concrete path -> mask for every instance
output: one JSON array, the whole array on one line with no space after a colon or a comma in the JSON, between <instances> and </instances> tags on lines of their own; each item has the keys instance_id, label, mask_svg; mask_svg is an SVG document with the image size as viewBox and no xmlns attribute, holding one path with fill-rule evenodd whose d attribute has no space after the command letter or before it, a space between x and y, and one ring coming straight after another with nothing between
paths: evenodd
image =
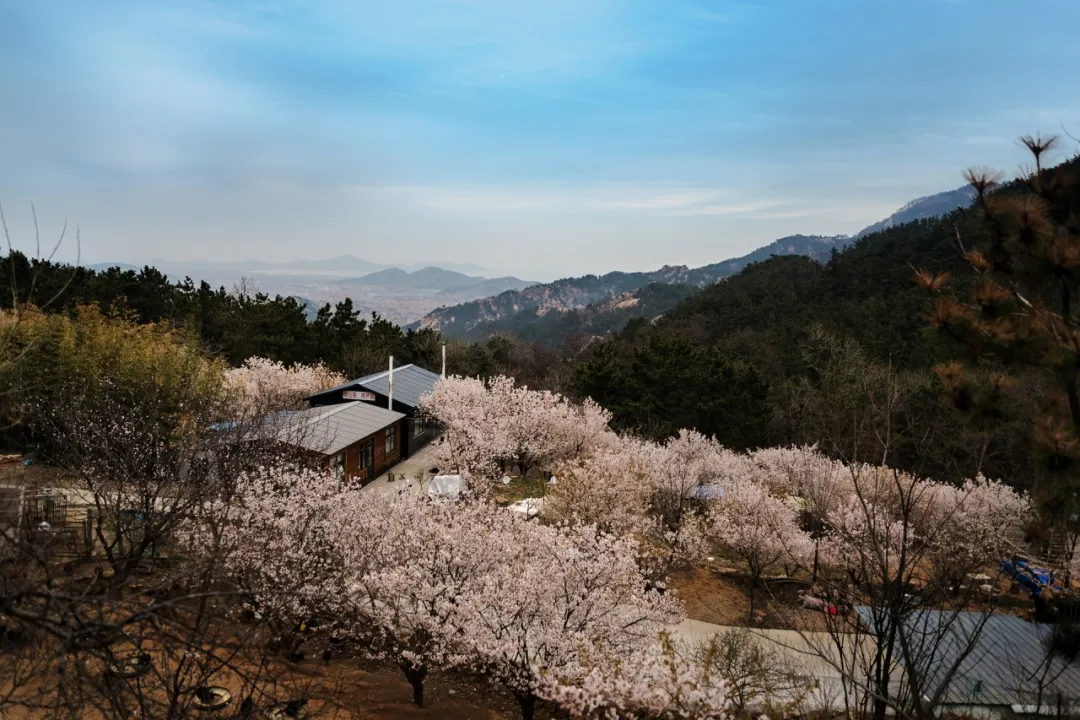
<instances>
[{"instance_id":1,"label":"concrete path","mask_svg":"<svg viewBox=\"0 0 1080 720\"><path fill-rule=\"evenodd\" d=\"M370 483L364 486L363 491L375 493L393 493L415 490L426 492L432 475L429 471L435 464L435 440L402 462L396 465ZM418 482L416 477L418 473L422 473L423 479ZM389 476L392 472L395 478L393 482L389 482Z\"/></svg>"},{"instance_id":2,"label":"concrete path","mask_svg":"<svg viewBox=\"0 0 1080 720\"><path fill-rule=\"evenodd\" d=\"M788 630L750 628L751 637L767 649L777 654L787 668L806 683L802 691L792 690L778 693L775 702L800 704L806 710L845 711L844 684L839 667L852 665L852 651L860 655L871 650L865 637L857 641L851 636L844 636L845 651L842 656L836 648L835 639L825 632L803 632ZM713 636L734 628L686 618L672 629L672 639L685 647L692 648L709 641ZM899 692L900 679L894 679L893 692ZM857 650L851 642L857 642L864 647ZM868 667L865 660L858 663L857 667ZM849 684L848 693L853 691Z\"/></svg>"}]
</instances>

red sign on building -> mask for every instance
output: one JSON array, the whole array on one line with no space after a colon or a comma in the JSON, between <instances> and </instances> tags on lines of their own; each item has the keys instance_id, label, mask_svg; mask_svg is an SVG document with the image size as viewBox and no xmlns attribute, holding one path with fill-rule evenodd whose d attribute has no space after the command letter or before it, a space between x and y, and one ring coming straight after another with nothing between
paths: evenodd
<instances>
[{"instance_id":1,"label":"red sign on building","mask_svg":"<svg viewBox=\"0 0 1080 720\"><path fill-rule=\"evenodd\" d=\"M347 390L342 393L343 400L356 400L373 402L376 398L376 393L364 391L353 391Z\"/></svg>"}]
</instances>

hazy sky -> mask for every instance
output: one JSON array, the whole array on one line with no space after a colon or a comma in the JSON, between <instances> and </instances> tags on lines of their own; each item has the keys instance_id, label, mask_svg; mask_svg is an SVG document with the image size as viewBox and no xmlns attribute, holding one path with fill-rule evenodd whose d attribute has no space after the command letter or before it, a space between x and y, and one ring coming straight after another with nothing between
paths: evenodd
<instances>
[{"instance_id":1,"label":"hazy sky","mask_svg":"<svg viewBox=\"0 0 1080 720\"><path fill-rule=\"evenodd\" d=\"M853 233L916 196L959 186L964 167L981 163L1012 170L1024 159L1014 140L1020 133L1069 129L1080 136L1079 2L1072 0L771 0L740 2L664 0L446 0L440 1L284 0L279 2L136 0L0 0L0 198L17 241L28 239L31 201L49 238L65 218L81 227L84 261L169 259L320 258L348 252L377 262L460 260L533 277L716 262L793 233Z\"/></svg>"}]
</instances>

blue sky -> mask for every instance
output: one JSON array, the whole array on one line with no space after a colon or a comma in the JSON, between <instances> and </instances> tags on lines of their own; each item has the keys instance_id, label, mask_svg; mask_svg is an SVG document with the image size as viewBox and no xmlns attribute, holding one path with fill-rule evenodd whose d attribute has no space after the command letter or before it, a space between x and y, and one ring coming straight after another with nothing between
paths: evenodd
<instances>
[{"instance_id":1,"label":"blue sky","mask_svg":"<svg viewBox=\"0 0 1080 720\"><path fill-rule=\"evenodd\" d=\"M1075 40L1080 4L1072 0L781 0L734 2L678 0L447 0L391 3L338 0L230 1L0 0L0 196L17 242L27 240L32 201L48 236L66 219L81 228L84 261L171 259L291 259L351 253L380 263L455 260L537 277L718 262L793 233L853 233L919 195L957 187L964 167L975 164L1013 169L1025 159L1014 139L1025 132L1080 131L1080 59Z\"/></svg>"}]
</instances>

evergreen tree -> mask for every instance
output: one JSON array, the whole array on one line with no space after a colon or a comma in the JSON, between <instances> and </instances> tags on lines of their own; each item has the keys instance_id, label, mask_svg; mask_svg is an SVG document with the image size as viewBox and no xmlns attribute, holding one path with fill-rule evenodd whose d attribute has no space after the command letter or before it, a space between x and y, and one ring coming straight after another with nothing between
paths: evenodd
<instances>
[{"instance_id":1,"label":"evergreen tree","mask_svg":"<svg viewBox=\"0 0 1080 720\"><path fill-rule=\"evenodd\" d=\"M1080 456L1080 317L1076 305L1080 285L1080 195L1074 163L1048 169L1043 167L1044 156L1057 145L1057 138L1027 137L1020 139L1034 157L1034 166L1016 185L998 188L999 175L987 170L970 170L966 176L978 193L977 206L982 225L973 233L956 232L956 244L971 269L970 292L950 288L950 274L919 270L915 281L936 298L929 319L943 334L960 342L967 352L967 361L941 365L936 369L950 399L957 408L970 413L999 414L1002 399L1020 375L1034 371L1046 379L1042 392L1030 399L1036 408L1032 437L1047 467L1058 478L1043 494L1055 508L1070 507L1075 500L1077 460ZM990 371L979 374L971 372L974 367Z\"/></svg>"}]
</instances>

